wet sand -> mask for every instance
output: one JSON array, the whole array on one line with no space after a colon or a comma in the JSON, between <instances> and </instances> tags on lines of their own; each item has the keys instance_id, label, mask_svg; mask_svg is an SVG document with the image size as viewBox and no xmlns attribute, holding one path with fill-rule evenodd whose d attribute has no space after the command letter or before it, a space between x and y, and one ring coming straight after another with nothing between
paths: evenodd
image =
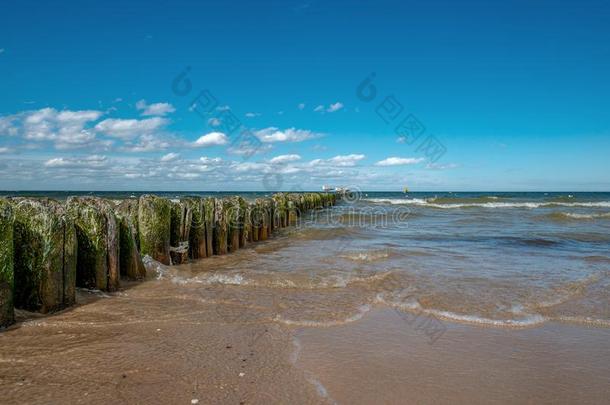
<instances>
[{"instance_id":1,"label":"wet sand","mask_svg":"<svg viewBox=\"0 0 610 405\"><path fill-rule=\"evenodd\" d=\"M402 403L425 404L486 404L490 403L569 404L607 404L610 397L610 329L553 323L530 329L500 329L448 323L446 332L432 344L423 331L405 322L399 314L390 309L379 309L370 312L360 321L333 328L315 329L302 329L296 333L295 342L299 352L296 364L324 387L329 397L338 403L351 404L395 404Z\"/></svg>"},{"instance_id":2,"label":"wet sand","mask_svg":"<svg viewBox=\"0 0 610 405\"><path fill-rule=\"evenodd\" d=\"M375 307L360 318L323 327L291 326L277 320L278 307L274 289L219 285L187 285L165 280L152 280L132 285L115 294L79 292L79 306L58 314L44 317L21 313L22 322L0 334L0 386L3 403L193 403L297 403L605 403L610 394L607 382L610 375L610 329L553 323L531 329L500 329L448 323L446 331L432 343L430 337L395 311L386 307Z\"/></svg>"},{"instance_id":3,"label":"wet sand","mask_svg":"<svg viewBox=\"0 0 610 405\"><path fill-rule=\"evenodd\" d=\"M0 334L0 402L4 404L129 403L231 403L313 403L321 402L316 390L290 362L292 347L290 336L275 324L257 321L261 316L253 306L245 313L222 288L193 294L182 291L181 287L165 281L150 281L111 295L79 293L79 306L55 315L31 317Z\"/></svg>"}]
</instances>

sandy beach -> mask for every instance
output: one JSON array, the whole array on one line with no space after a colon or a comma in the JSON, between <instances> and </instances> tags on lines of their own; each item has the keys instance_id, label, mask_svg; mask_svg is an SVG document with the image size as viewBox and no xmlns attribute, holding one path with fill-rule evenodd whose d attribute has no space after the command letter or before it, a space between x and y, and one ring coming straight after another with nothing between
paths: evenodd
<instances>
[{"instance_id":1,"label":"sandy beach","mask_svg":"<svg viewBox=\"0 0 610 405\"><path fill-rule=\"evenodd\" d=\"M152 279L142 284L129 285L117 293L108 294L79 291L78 306L49 317L19 312L20 322L0 335L0 382L3 403L61 404L66 403L233 403L254 404L287 403L603 403L610 393L607 382L610 353L608 349L610 330L552 323L541 327L517 330L485 328L448 322L443 337L432 343L422 330L407 322L393 309L375 308L358 320L325 327L293 327L272 321L278 308L271 297L272 289L217 286L189 288L167 280Z\"/></svg>"},{"instance_id":2,"label":"sandy beach","mask_svg":"<svg viewBox=\"0 0 610 405\"><path fill-rule=\"evenodd\" d=\"M172 283L152 281L109 295L78 292L79 306L51 316L29 318L0 334L0 383L3 404L31 403L36 404L93 403L213 403L315 403L321 400L314 387L308 383L303 373L290 363L292 347L290 335L273 323L261 321L265 315L257 308L246 308L231 300L222 289L190 294Z\"/></svg>"}]
</instances>

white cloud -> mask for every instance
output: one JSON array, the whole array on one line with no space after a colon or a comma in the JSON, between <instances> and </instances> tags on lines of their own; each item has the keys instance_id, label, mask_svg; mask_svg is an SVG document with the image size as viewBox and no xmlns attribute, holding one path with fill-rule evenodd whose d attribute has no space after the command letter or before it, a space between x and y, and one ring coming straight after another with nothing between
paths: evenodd
<instances>
[{"instance_id":1,"label":"white cloud","mask_svg":"<svg viewBox=\"0 0 610 405\"><path fill-rule=\"evenodd\" d=\"M248 157L258 154L262 154L267 152L274 147L270 144L266 144L262 143L260 139L249 132L246 132L236 139L227 150L228 153L236 155L240 155Z\"/></svg>"},{"instance_id":2,"label":"white cloud","mask_svg":"<svg viewBox=\"0 0 610 405\"><path fill-rule=\"evenodd\" d=\"M147 134L139 137L135 143L131 142L127 142L121 149L124 151L137 153L144 152L152 152L165 150L171 147L171 143L167 140L162 139L155 135L151 134Z\"/></svg>"},{"instance_id":3,"label":"white cloud","mask_svg":"<svg viewBox=\"0 0 610 405\"><path fill-rule=\"evenodd\" d=\"M332 104L325 110L330 113L335 112L341 110L344 106L341 102L337 102Z\"/></svg>"},{"instance_id":4,"label":"white cloud","mask_svg":"<svg viewBox=\"0 0 610 405\"><path fill-rule=\"evenodd\" d=\"M15 136L19 134L19 129L17 126L17 121L18 117L15 115L10 115L12 116L0 117L0 136Z\"/></svg>"},{"instance_id":5,"label":"white cloud","mask_svg":"<svg viewBox=\"0 0 610 405\"><path fill-rule=\"evenodd\" d=\"M63 123L74 124L76 123L81 124L85 123L89 121L95 121L103 114L99 111L88 110L80 111L72 111L66 110L64 111L60 111L57 115L57 121Z\"/></svg>"},{"instance_id":6,"label":"white cloud","mask_svg":"<svg viewBox=\"0 0 610 405\"><path fill-rule=\"evenodd\" d=\"M301 159L301 156L297 154L289 154L287 155L280 155L270 159L269 163L274 164L283 164L285 163L297 161Z\"/></svg>"},{"instance_id":7,"label":"white cloud","mask_svg":"<svg viewBox=\"0 0 610 405\"><path fill-rule=\"evenodd\" d=\"M435 170L445 170L459 168L460 166L459 164L453 163L444 164L434 163L429 163L426 165L426 169Z\"/></svg>"},{"instance_id":8,"label":"white cloud","mask_svg":"<svg viewBox=\"0 0 610 405\"><path fill-rule=\"evenodd\" d=\"M215 117L214 117L209 119L208 120L207 122L208 126L216 127L221 125L221 120Z\"/></svg>"},{"instance_id":9,"label":"white cloud","mask_svg":"<svg viewBox=\"0 0 610 405\"><path fill-rule=\"evenodd\" d=\"M193 146L200 147L204 147L224 145L228 143L228 137L224 133L218 132L211 132L202 136L196 140L193 144Z\"/></svg>"},{"instance_id":10,"label":"white cloud","mask_svg":"<svg viewBox=\"0 0 610 405\"><path fill-rule=\"evenodd\" d=\"M245 117L249 118L253 118L257 117L261 115L260 113L251 112L247 112L245 115Z\"/></svg>"},{"instance_id":11,"label":"white cloud","mask_svg":"<svg viewBox=\"0 0 610 405\"><path fill-rule=\"evenodd\" d=\"M147 116L163 116L167 114L175 112L175 108L171 104L167 103L159 103L147 104L145 100L141 99L136 104L136 108L141 111L142 111L142 115Z\"/></svg>"},{"instance_id":12,"label":"white cloud","mask_svg":"<svg viewBox=\"0 0 610 405\"><path fill-rule=\"evenodd\" d=\"M170 178L175 178L189 180L195 179L201 177L201 174L197 173L189 172L173 172L175 173L171 173L167 176Z\"/></svg>"},{"instance_id":13,"label":"white cloud","mask_svg":"<svg viewBox=\"0 0 610 405\"><path fill-rule=\"evenodd\" d=\"M100 122L95 126L95 130L108 136L126 140L133 139L140 135L155 133L169 122L167 119L159 117L150 118L141 120L135 119L107 119Z\"/></svg>"},{"instance_id":14,"label":"white cloud","mask_svg":"<svg viewBox=\"0 0 610 405\"><path fill-rule=\"evenodd\" d=\"M172 152L161 157L160 161L163 162L169 162L177 160L180 156L180 154Z\"/></svg>"},{"instance_id":15,"label":"white cloud","mask_svg":"<svg viewBox=\"0 0 610 405\"><path fill-rule=\"evenodd\" d=\"M321 135L308 130L289 128L284 130L280 130L275 127L269 127L254 132L254 134L260 141L265 143L284 142L300 142L317 137Z\"/></svg>"},{"instance_id":16,"label":"white cloud","mask_svg":"<svg viewBox=\"0 0 610 405\"><path fill-rule=\"evenodd\" d=\"M233 165L232 167L235 172L252 172L256 171L261 172L268 172L270 168L269 167L269 166L263 163L251 162L245 162L241 163L238 163Z\"/></svg>"},{"instance_id":17,"label":"white cloud","mask_svg":"<svg viewBox=\"0 0 610 405\"><path fill-rule=\"evenodd\" d=\"M0 135L15 136L21 136L25 141L40 142L53 142L57 149L72 149L88 147L97 149L110 147L110 142L97 140L95 134L87 126L101 117L104 112L92 110L83 110L77 111L65 110L59 111L52 108L44 108L39 110L27 111L5 117L0 118Z\"/></svg>"},{"instance_id":18,"label":"white cloud","mask_svg":"<svg viewBox=\"0 0 610 405\"><path fill-rule=\"evenodd\" d=\"M335 102L326 107L323 105L319 105L314 108L314 112L324 113L325 112L332 113L340 110L344 108L344 104L340 102Z\"/></svg>"},{"instance_id":19,"label":"white cloud","mask_svg":"<svg viewBox=\"0 0 610 405\"><path fill-rule=\"evenodd\" d=\"M366 156L362 154L352 154L348 155L339 155L327 160L330 164L338 166L355 166L357 162L362 161Z\"/></svg>"},{"instance_id":20,"label":"white cloud","mask_svg":"<svg viewBox=\"0 0 610 405\"><path fill-rule=\"evenodd\" d=\"M301 110L303 110L306 106L306 104L304 103L299 103L298 105L298 109Z\"/></svg>"},{"instance_id":21,"label":"white cloud","mask_svg":"<svg viewBox=\"0 0 610 405\"><path fill-rule=\"evenodd\" d=\"M393 157L389 157L383 160L381 160L374 164L377 166L388 166L409 165L416 164L421 162L425 160L424 158L409 158Z\"/></svg>"},{"instance_id":22,"label":"white cloud","mask_svg":"<svg viewBox=\"0 0 610 405\"><path fill-rule=\"evenodd\" d=\"M219 157L213 158L211 158L203 156L204 157L200 157L199 161L204 164L209 165L215 165L219 164L223 162L223 159Z\"/></svg>"},{"instance_id":23,"label":"white cloud","mask_svg":"<svg viewBox=\"0 0 610 405\"><path fill-rule=\"evenodd\" d=\"M0 147L0 154L3 154L13 152L13 150L7 147Z\"/></svg>"},{"instance_id":24,"label":"white cloud","mask_svg":"<svg viewBox=\"0 0 610 405\"><path fill-rule=\"evenodd\" d=\"M106 156L94 155L90 155L92 156L82 157L66 158L62 157L54 158L47 160L44 164L45 167L52 168L86 168L90 169L103 168L107 166L108 160Z\"/></svg>"}]
</instances>

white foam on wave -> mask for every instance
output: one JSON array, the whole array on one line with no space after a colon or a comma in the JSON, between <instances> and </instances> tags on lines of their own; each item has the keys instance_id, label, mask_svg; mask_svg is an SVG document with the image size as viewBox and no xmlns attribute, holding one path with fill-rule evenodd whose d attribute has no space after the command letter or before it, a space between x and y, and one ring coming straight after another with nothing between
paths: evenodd
<instances>
[{"instance_id":1,"label":"white foam on wave","mask_svg":"<svg viewBox=\"0 0 610 405\"><path fill-rule=\"evenodd\" d=\"M377 261L388 258L390 254L388 250L376 251L370 250L372 251L356 252L352 252L339 256L352 261L359 262L370 262Z\"/></svg>"},{"instance_id":2,"label":"white foam on wave","mask_svg":"<svg viewBox=\"0 0 610 405\"><path fill-rule=\"evenodd\" d=\"M558 316L556 317L550 318L555 321L568 323L572 323L584 325L601 327L610 328L610 320L583 316Z\"/></svg>"},{"instance_id":3,"label":"white foam on wave","mask_svg":"<svg viewBox=\"0 0 610 405\"><path fill-rule=\"evenodd\" d=\"M288 319L284 318L278 314L277 316L273 318L273 321L281 323L286 325L293 326L318 327L328 327L344 325L350 323L357 321L363 318L364 315L370 311L372 307L366 303L365 305L361 305L358 309L358 312L348 317L343 319L326 321L306 320L296 320Z\"/></svg>"},{"instance_id":4,"label":"white foam on wave","mask_svg":"<svg viewBox=\"0 0 610 405\"><path fill-rule=\"evenodd\" d=\"M163 264L155 260L149 255L145 255L142 259L142 261L147 272L151 272L155 274L157 279L161 279L167 276L169 272L169 268Z\"/></svg>"},{"instance_id":5,"label":"white foam on wave","mask_svg":"<svg viewBox=\"0 0 610 405\"><path fill-rule=\"evenodd\" d=\"M563 213L562 211L561 215L563 215L569 218L576 219L586 219L605 218L610 218L610 213L600 213L590 214L568 213Z\"/></svg>"},{"instance_id":6,"label":"white foam on wave","mask_svg":"<svg viewBox=\"0 0 610 405\"><path fill-rule=\"evenodd\" d=\"M188 278L177 276L172 277L171 281L175 284L184 285L193 283L209 285L246 285L250 284L250 281L245 279L242 275L238 274L234 275L230 275L217 273L212 273L214 274L209 274Z\"/></svg>"},{"instance_id":7,"label":"white foam on wave","mask_svg":"<svg viewBox=\"0 0 610 405\"><path fill-rule=\"evenodd\" d=\"M516 315L521 315L515 319L493 319L470 314L460 314L449 311L423 308L419 302L414 299L399 302L390 300L386 300L383 294L377 294L376 301L398 310L411 313L418 315L431 315L441 319L461 323L498 327L521 328L529 327L539 325L545 322L546 318L538 314L530 314L523 312L523 307L520 305L514 305L511 311Z\"/></svg>"},{"instance_id":8,"label":"white foam on wave","mask_svg":"<svg viewBox=\"0 0 610 405\"><path fill-rule=\"evenodd\" d=\"M539 325L545 322L546 318L538 314L534 314L526 315L520 318L514 319L494 319L482 317L474 315L459 314L448 311L428 310L426 311L436 316L447 320L472 324L500 327L510 327L521 328Z\"/></svg>"},{"instance_id":9,"label":"white foam on wave","mask_svg":"<svg viewBox=\"0 0 610 405\"><path fill-rule=\"evenodd\" d=\"M370 275L365 275L357 276L350 273L346 274L338 274L326 277L311 283L309 287L314 289L319 288L345 288L355 283L363 283L379 281L384 279L392 273L387 271L372 274Z\"/></svg>"},{"instance_id":10,"label":"white foam on wave","mask_svg":"<svg viewBox=\"0 0 610 405\"><path fill-rule=\"evenodd\" d=\"M311 274L309 277L305 276L300 279L292 279L284 277L282 273L254 273L249 275L239 274L230 274L216 273L201 275L190 278L178 276L172 276L171 281L176 284L184 285L192 283L211 285L227 285L277 288L310 290L323 289L345 288L355 283L366 283L380 281L389 276L391 272L387 271L364 275L353 275L352 273L323 275Z\"/></svg>"},{"instance_id":11,"label":"white foam on wave","mask_svg":"<svg viewBox=\"0 0 610 405\"><path fill-rule=\"evenodd\" d=\"M431 200L419 199L415 198L411 199L394 199L372 198L363 200L375 203L382 203L400 205L412 205L423 206L446 209L465 208L471 207L492 208L524 208L533 209L543 207L552 207L556 206L571 207L586 207L590 208L601 207L610 207L610 201L586 202L494 202L472 203L447 203L443 204L435 203Z\"/></svg>"}]
</instances>

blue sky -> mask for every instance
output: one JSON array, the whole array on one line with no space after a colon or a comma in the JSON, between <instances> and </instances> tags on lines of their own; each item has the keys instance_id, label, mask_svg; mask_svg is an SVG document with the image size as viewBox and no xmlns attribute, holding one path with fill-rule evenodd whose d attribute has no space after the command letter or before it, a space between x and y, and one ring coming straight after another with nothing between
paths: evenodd
<instances>
[{"instance_id":1,"label":"blue sky","mask_svg":"<svg viewBox=\"0 0 610 405\"><path fill-rule=\"evenodd\" d=\"M326 184L358 187L368 190L400 190L406 185L415 190L610 190L610 4L606 1L354 1L198 2L192 1L70 2L24 1L4 5L0 24L0 189L141 190L312 190ZM361 83L374 72L375 98L368 100L372 88ZM204 91L215 99L214 106L193 99ZM402 121L409 123L408 130L396 131ZM192 88L181 93L187 81Z\"/></svg>"}]
</instances>

